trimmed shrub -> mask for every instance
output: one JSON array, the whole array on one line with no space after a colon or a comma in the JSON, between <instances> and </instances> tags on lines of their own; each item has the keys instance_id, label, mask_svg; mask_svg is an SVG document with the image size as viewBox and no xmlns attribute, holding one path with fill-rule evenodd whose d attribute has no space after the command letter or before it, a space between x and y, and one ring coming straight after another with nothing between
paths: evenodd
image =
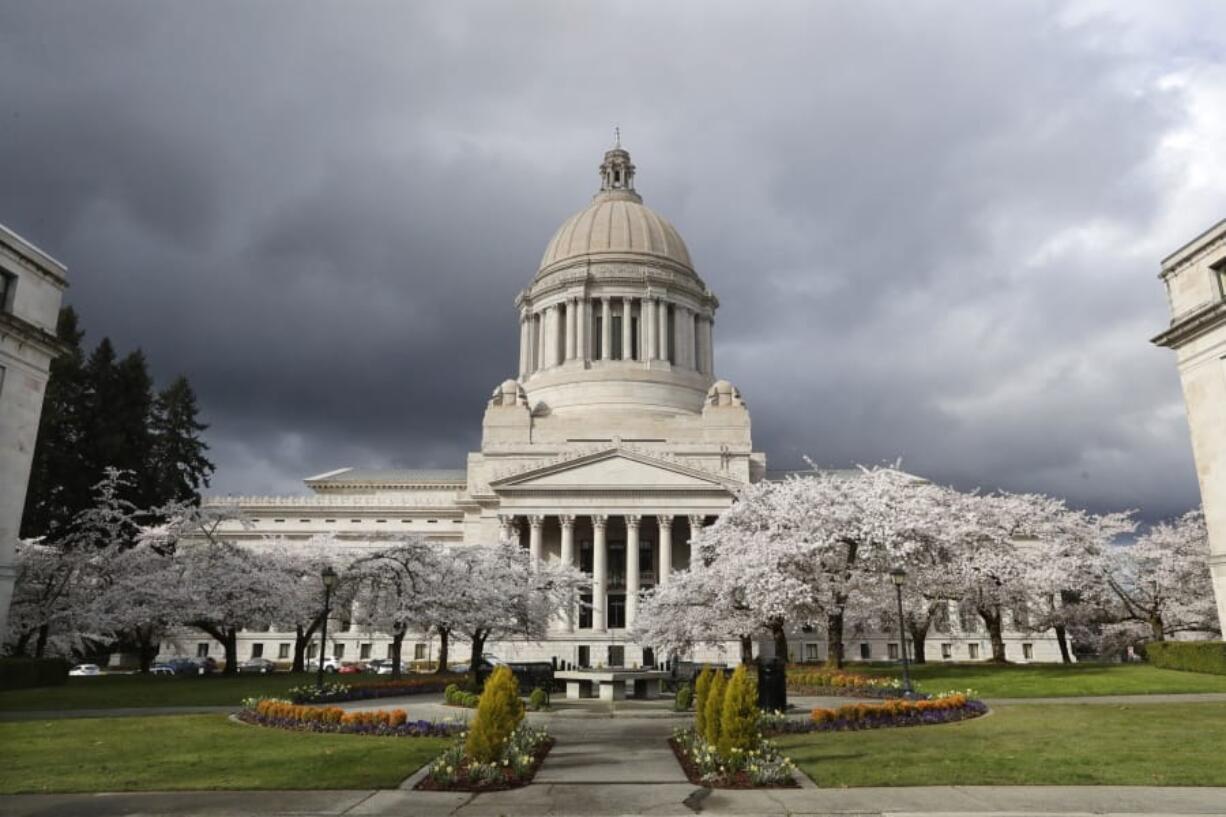
<instances>
[{"instance_id":1,"label":"trimmed shrub","mask_svg":"<svg viewBox=\"0 0 1226 817\"><path fill-rule=\"evenodd\" d=\"M674 707L675 711L681 712L688 711L693 699L693 692L689 684L682 684L677 691L675 698Z\"/></svg>"},{"instance_id":2,"label":"trimmed shrub","mask_svg":"<svg viewBox=\"0 0 1226 817\"><path fill-rule=\"evenodd\" d=\"M747 752L756 747L759 741L757 725L760 713L757 704L757 692L755 679L748 674L746 664L741 664L735 669L724 694L717 747L720 755L729 756L735 751Z\"/></svg>"},{"instance_id":3,"label":"trimmed shrub","mask_svg":"<svg viewBox=\"0 0 1226 817\"><path fill-rule=\"evenodd\" d=\"M465 744L465 752L468 758L478 763L493 763L501 757L504 745L524 716L523 702L519 698L518 683L508 666L502 665L496 668L486 681L484 691L481 695L475 716Z\"/></svg>"},{"instance_id":4,"label":"trimmed shrub","mask_svg":"<svg viewBox=\"0 0 1226 817\"><path fill-rule=\"evenodd\" d=\"M706 729L706 706L714 674L710 667L704 666L696 680L695 687L696 692L695 709L695 731L700 735L705 735Z\"/></svg>"},{"instance_id":5,"label":"trimmed shrub","mask_svg":"<svg viewBox=\"0 0 1226 817\"><path fill-rule=\"evenodd\" d=\"M722 724L721 719L724 699L727 687L727 680L723 671L715 671L708 693L707 700L704 707L704 715L705 731L703 735L707 742L714 746L718 744Z\"/></svg>"},{"instance_id":6,"label":"trimmed shrub","mask_svg":"<svg viewBox=\"0 0 1226 817\"><path fill-rule=\"evenodd\" d=\"M1197 641L1193 642L1175 641L1148 642L1145 647L1146 657L1153 666L1178 670L1226 675L1226 641Z\"/></svg>"},{"instance_id":7,"label":"trimmed shrub","mask_svg":"<svg viewBox=\"0 0 1226 817\"><path fill-rule=\"evenodd\" d=\"M548 696L544 689L537 687L532 690L529 696L529 706L534 711L538 711L546 707L548 700Z\"/></svg>"},{"instance_id":8,"label":"trimmed shrub","mask_svg":"<svg viewBox=\"0 0 1226 817\"><path fill-rule=\"evenodd\" d=\"M67 682L70 663L61 658L2 658L0 662L0 689L8 690L46 686L62 685Z\"/></svg>"}]
</instances>

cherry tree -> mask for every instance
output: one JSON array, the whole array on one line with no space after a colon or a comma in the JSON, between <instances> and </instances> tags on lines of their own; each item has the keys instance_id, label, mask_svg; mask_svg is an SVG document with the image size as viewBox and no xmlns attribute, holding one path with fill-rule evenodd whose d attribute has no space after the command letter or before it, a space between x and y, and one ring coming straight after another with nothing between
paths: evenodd
<instances>
[{"instance_id":1,"label":"cherry tree","mask_svg":"<svg viewBox=\"0 0 1226 817\"><path fill-rule=\"evenodd\" d=\"M340 547L334 534L329 533L314 536L304 542L288 542L279 538L268 541L259 550L260 557L267 561L276 578L276 610L274 620L281 626L294 629L292 672L303 672L306 668L306 650L324 620L324 593L321 576L325 568L332 568L339 578L338 585L343 589L354 582L350 574L352 558L345 548Z\"/></svg>"},{"instance_id":2,"label":"cherry tree","mask_svg":"<svg viewBox=\"0 0 1226 817\"><path fill-rule=\"evenodd\" d=\"M1202 509L1197 508L1174 520L1154 525L1133 544L1115 552L1109 579L1110 586L1122 605L1128 619L1148 625L1151 639L1160 641L1169 636L1184 632L1218 633L1209 565L1208 536Z\"/></svg>"}]
</instances>

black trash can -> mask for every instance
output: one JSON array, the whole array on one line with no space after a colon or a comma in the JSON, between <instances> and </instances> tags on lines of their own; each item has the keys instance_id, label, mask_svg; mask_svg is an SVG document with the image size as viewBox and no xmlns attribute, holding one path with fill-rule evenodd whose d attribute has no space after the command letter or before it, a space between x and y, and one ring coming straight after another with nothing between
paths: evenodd
<instances>
[{"instance_id":1,"label":"black trash can","mask_svg":"<svg viewBox=\"0 0 1226 817\"><path fill-rule=\"evenodd\" d=\"M761 659L758 669L758 707L764 711L785 711L787 706L786 693L786 665L783 660L776 658Z\"/></svg>"}]
</instances>

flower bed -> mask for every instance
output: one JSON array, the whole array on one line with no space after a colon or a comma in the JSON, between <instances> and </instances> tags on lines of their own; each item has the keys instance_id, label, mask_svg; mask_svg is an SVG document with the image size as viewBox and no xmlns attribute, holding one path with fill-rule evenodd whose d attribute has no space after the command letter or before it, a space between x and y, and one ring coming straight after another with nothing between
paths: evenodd
<instances>
[{"instance_id":1,"label":"flower bed","mask_svg":"<svg viewBox=\"0 0 1226 817\"><path fill-rule=\"evenodd\" d=\"M531 782L555 742L544 729L520 724L510 735L496 760L486 763L474 761L465 752L466 733L462 733L457 741L432 762L425 776L415 787L420 790L487 792L520 787Z\"/></svg>"},{"instance_id":2,"label":"flower bed","mask_svg":"<svg viewBox=\"0 0 1226 817\"><path fill-rule=\"evenodd\" d=\"M338 733L407 737L450 736L463 727L458 725L422 720L410 721L405 710L397 709L389 711L347 712L339 707L302 705L278 699L248 699L237 717L247 723L298 731Z\"/></svg>"},{"instance_id":3,"label":"flower bed","mask_svg":"<svg viewBox=\"0 0 1226 817\"><path fill-rule=\"evenodd\" d=\"M440 675L414 676L398 679L360 681L352 684L337 682L327 683L321 688L314 685L304 685L292 688L288 692L293 702L298 704L311 703L329 703L431 693L444 692L446 687L464 679L462 674L449 673Z\"/></svg>"},{"instance_id":4,"label":"flower bed","mask_svg":"<svg viewBox=\"0 0 1226 817\"><path fill-rule=\"evenodd\" d=\"M896 699L872 704L852 704L836 708L814 708L808 721L780 719L772 721L770 728L775 732L844 731L937 724L964 720L980 716L987 712L987 706L963 693L944 693L929 699L915 700Z\"/></svg>"},{"instance_id":5,"label":"flower bed","mask_svg":"<svg viewBox=\"0 0 1226 817\"><path fill-rule=\"evenodd\" d=\"M756 748L745 751L734 749L725 756L690 728L677 728L669 744L691 783L708 787L740 789L753 788L798 788L794 773L795 767L792 761L780 753L770 740L760 739Z\"/></svg>"},{"instance_id":6,"label":"flower bed","mask_svg":"<svg viewBox=\"0 0 1226 817\"><path fill-rule=\"evenodd\" d=\"M881 698L897 698L904 694L901 679L878 676L873 676L836 670L818 669L792 666L787 669L786 679L788 691L797 694Z\"/></svg>"}]
</instances>

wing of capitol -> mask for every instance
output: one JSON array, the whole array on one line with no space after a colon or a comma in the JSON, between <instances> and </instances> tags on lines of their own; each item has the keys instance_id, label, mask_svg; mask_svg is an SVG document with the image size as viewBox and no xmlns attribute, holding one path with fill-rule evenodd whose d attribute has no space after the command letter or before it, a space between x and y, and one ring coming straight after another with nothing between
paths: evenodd
<instances>
[{"instance_id":1,"label":"wing of capitol","mask_svg":"<svg viewBox=\"0 0 1226 817\"><path fill-rule=\"evenodd\" d=\"M305 479L311 495L212 499L213 504L237 504L255 523L249 530L235 527L226 535L254 546L272 536L293 542L333 533L341 546L366 547L378 536L417 534L441 542L480 544L514 536L538 557L574 563L593 576L592 593L570 616L561 616L544 641L505 641L488 645L491 652L506 660L554 660L558 666L653 666L666 660L650 647L629 640L640 595L689 565L691 536L731 506L737 486L783 476L767 471L765 454L753 450L749 407L736 386L716 376L713 337L718 300L699 275L676 227L645 205L635 189L635 166L621 145L605 153L600 169L600 189L588 205L564 221L550 240L533 281L514 299L519 315L519 372L493 389L484 414L481 450L469 453L465 468L453 470L372 470L344 468ZM952 608L925 643L929 661L988 659L992 651L975 618ZM353 614L340 610L329 629L329 655L346 661L385 658L390 639L350 624ZM1017 621L1005 639L1010 660L1059 661L1053 634L1028 631ZM292 654L293 632L243 632L238 656L288 660ZM899 658L898 633L848 633L847 658L885 660ZM820 632L795 631L789 645L792 660L824 661L826 645ZM222 655L221 644L187 635L164 645L165 654ZM426 633L405 638L405 658L429 662L437 646ZM696 660L736 659L740 646L731 643L726 650L698 650ZM311 645L307 658L318 661L318 645Z\"/></svg>"}]
</instances>

